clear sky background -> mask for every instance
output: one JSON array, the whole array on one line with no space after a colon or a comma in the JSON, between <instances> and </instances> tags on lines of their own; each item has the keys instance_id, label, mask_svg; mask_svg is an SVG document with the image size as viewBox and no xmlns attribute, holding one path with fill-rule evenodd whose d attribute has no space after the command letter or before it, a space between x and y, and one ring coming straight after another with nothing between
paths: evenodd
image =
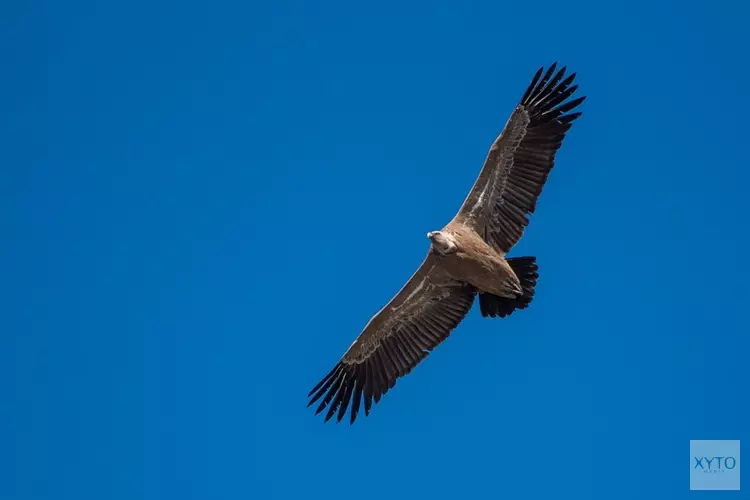
<instances>
[{"instance_id":1,"label":"clear sky background","mask_svg":"<svg viewBox=\"0 0 750 500\"><path fill-rule=\"evenodd\" d=\"M746 1L540 2L264 2L4 2L0 10L0 311L0 499L15 499L528 498L687 498L689 439L743 439L749 444L748 218L749 8ZM425 234L452 219L473 183L486 153L537 68L557 60L579 74L584 113L566 139L529 229L512 255L537 255L541 275L533 305L507 319L483 320L476 308L442 346L353 425L326 423L305 406L307 392L331 368L369 319L409 279L429 248Z\"/></svg>"}]
</instances>

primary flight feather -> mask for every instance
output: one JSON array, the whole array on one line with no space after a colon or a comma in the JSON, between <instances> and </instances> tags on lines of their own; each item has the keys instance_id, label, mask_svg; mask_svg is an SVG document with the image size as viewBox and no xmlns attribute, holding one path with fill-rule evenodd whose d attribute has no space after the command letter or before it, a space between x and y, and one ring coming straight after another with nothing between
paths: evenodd
<instances>
[{"instance_id":1,"label":"primary flight feather","mask_svg":"<svg viewBox=\"0 0 750 500\"><path fill-rule=\"evenodd\" d=\"M371 318L361 333L333 368L309 393L309 406L320 401L316 414L326 410L325 422L334 417L340 422L350 408L350 423L354 422L362 406L366 415L399 378L407 374L455 329L469 311L478 294L481 314L485 317L505 317L517 309L525 309L532 300L538 275L535 257L505 258L507 254L522 236L555 160L555 155L572 124L582 113L573 111L586 97L571 99L577 88L574 84L575 73L565 77L566 67L557 71L555 62L545 71L543 67L537 71L501 133L492 145L476 181L456 216L440 231L429 232L430 249L422 265L390 302Z\"/></svg>"}]
</instances>

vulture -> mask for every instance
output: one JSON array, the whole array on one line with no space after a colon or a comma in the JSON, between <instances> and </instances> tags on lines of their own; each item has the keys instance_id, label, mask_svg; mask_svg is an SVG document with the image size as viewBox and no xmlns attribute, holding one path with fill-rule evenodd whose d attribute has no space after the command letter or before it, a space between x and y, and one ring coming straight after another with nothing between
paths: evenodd
<instances>
[{"instance_id":1,"label":"vulture","mask_svg":"<svg viewBox=\"0 0 750 500\"><path fill-rule=\"evenodd\" d=\"M325 422L335 417L339 423L350 409L350 424L354 423L362 406L366 415L395 384L418 364L455 329L468 313L477 297L482 317L502 318L529 306L533 298L538 275L535 257L505 257L522 236L549 174L555 163L555 156L572 124L582 113L574 111L586 97L571 98L576 90L575 73L566 76L566 66L558 70L555 62L546 71L543 66L536 72L501 133L491 146L479 175L457 214L443 229L426 233L431 246L423 263L390 302L374 315L331 371L310 392L308 406L320 401L316 414L326 410Z\"/></svg>"}]
</instances>

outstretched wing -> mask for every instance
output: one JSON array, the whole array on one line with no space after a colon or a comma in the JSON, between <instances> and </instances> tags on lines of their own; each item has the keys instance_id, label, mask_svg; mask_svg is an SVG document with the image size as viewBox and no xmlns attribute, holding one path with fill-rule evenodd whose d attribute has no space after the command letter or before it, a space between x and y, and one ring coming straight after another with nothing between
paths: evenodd
<instances>
[{"instance_id":1,"label":"outstretched wing","mask_svg":"<svg viewBox=\"0 0 750 500\"><path fill-rule=\"evenodd\" d=\"M585 97L569 100L578 87L573 84L575 72L564 79L565 66L555 74L556 62L542 76L544 68L538 70L522 98L506 124L502 132L492 145L478 178L455 219L485 235L485 240L499 251L506 253L518 242L529 222L528 216L535 211L538 198L551 170L554 166L555 156L574 120L580 116L581 112L569 113L584 101Z\"/></svg>"},{"instance_id":2,"label":"outstretched wing","mask_svg":"<svg viewBox=\"0 0 750 500\"><path fill-rule=\"evenodd\" d=\"M407 374L453 331L466 315L472 306L476 292L472 286L451 280L437 264L435 257L431 251L418 270L396 296L370 320L360 335L350 347L335 366L309 393L309 406L322 398L316 414L328 407L325 422L337 413L337 420L341 421L351 403L350 423L354 423L363 400L365 415L369 414L373 400L377 403L386 392L393 387L398 379Z\"/></svg>"}]
</instances>

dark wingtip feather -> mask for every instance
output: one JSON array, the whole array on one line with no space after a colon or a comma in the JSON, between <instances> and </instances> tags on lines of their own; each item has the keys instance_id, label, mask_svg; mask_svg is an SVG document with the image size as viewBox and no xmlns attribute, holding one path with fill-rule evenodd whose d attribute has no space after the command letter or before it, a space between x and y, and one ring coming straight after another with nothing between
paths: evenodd
<instances>
[{"instance_id":1,"label":"dark wingtip feather","mask_svg":"<svg viewBox=\"0 0 750 500\"><path fill-rule=\"evenodd\" d=\"M341 421L345 415L348 408L349 404L355 384L355 378L353 373L349 373L349 376L346 387L343 394L343 397L340 404L339 411L337 417L337 423Z\"/></svg>"},{"instance_id":2,"label":"dark wingtip feather","mask_svg":"<svg viewBox=\"0 0 750 500\"><path fill-rule=\"evenodd\" d=\"M522 103L526 102L526 101L531 94L540 78L544 69L543 65L537 70L525 92L520 101Z\"/></svg>"},{"instance_id":3,"label":"dark wingtip feather","mask_svg":"<svg viewBox=\"0 0 750 500\"><path fill-rule=\"evenodd\" d=\"M563 114L575 108L585 101L586 96L582 96L563 104L556 108L559 113Z\"/></svg>"},{"instance_id":4,"label":"dark wingtip feather","mask_svg":"<svg viewBox=\"0 0 750 500\"><path fill-rule=\"evenodd\" d=\"M577 112L575 113L570 113L561 118L560 117L560 122L564 124L569 126L575 119L579 118L582 114L582 112Z\"/></svg>"},{"instance_id":5,"label":"dark wingtip feather","mask_svg":"<svg viewBox=\"0 0 750 500\"><path fill-rule=\"evenodd\" d=\"M540 67L537 71L519 103L525 106L530 104L530 102L537 98L546 91L551 78L559 62L555 61L545 70L544 66ZM567 67L563 67L558 74L561 77Z\"/></svg>"},{"instance_id":6,"label":"dark wingtip feather","mask_svg":"<svg viewBox=\"0 0 750 500\"><path fill-rule=\"evenodd\" d=\"M324 415L324 423L334 418L337 423L343 421L348 409L351 415L350 421L352 425L358 415L362 399L364 399L365 413L369 414L373 393L367 394L366 389L368 378L372 379L372 366L369 374L367 368L372 363L350 364L340 361L334 368L308 395L312 399L306 404L308 408L322 398L319 405L315 411L315 416L327 410Z\"/></svg>"},{"instance_id":7,"label":"dark wingtip feather","mask_svg":"<svg viewBox=\"0 0 750 500\"><path fill-rule=\"evenodd\" d=\"M556 62L544 71L542 77L537 80L536 76L533 81L533 89L525 94L521 104L529 112L532 121L538 124L556 121L560 124L570 123L573 119L577 118L580 114L571 119L566 114L578 106L584 101L585 97L569 100L578 87L575 83L576 73L572 73L563 79L568 66L564 66L555 74Z\"/></svg>"},{"instance_id":8,"label":"dark wingtip feather","mask_svg":"<svg viewBox=\"0 0 750 500\"><path fill-rule=\"evenodd\" d=\"M350 413L350 425L353 425L359 414L359 409L362 396L361 392L357 393L359 389L355 388L355 397L357 398L353 404Z\"/></svg>"},{"instance_id":9,"label":"dark wingtip feather","mask_svg":"<svg viewBox=\"0 0 750 500\"><path fill-rule=\"evenodd\" d=\"M334 372L338 369L339 365L338 363L308 394L308 397L310 397L319 389L333 376Z\"/></svg>"},{"instance_id":10,"label":"dark wingtip feather","mask_svg":"<svg viewBox=\"0 0 750 500\"><path fill-rule=\"evenodd\" d=\"M338 379L339 376L340 364L337 364L331 372L316 387L317 392L312 396L312 398L308 404L308 407L314 403L324 395Z\"/></svg>"},{"instance_id":11,"label":"dark wingtip feather","mask_svg":"<svg viewBox=\"0 0 750 500\"><path fill-rule=\"evenodd\" d=\"M567 67L564 67L556 73L543 89L536 93L536 97L527 104L531 107L540 107L540 109L548 109L550 106L549 102L558 98L573 80L570 77L561 82ZM542 106L537 106L541 103L547 103Z\"/></svg>"},{"instance_id":12,"label":"dark wingtip feather","mask_svg":"<svg viewBox=\"0 0 750 500\"><path fill-rule=\"evenodd\" d=\"M556 68L557 64L557 62L553 62L553 64L548 68L539 84L538 83L537 90L540 90L545 87L547 83L552 76Z\"/></svg>"},{"instance_id":13,"label":"dark wingtip feather","mask_svg":"<svg viewBox=\"0 0 750 500\"><path fill-rule=\"evenodd\" d=\"M344 380L344 369L343 371L339 365L337 368L337 372L334 378L331 379L329 388L325 386L320 390L318 395L316 395L316 400L326 389L327 391L320 405L317 409L315 413L316 415L320 413L329 404L336 394Z\"/></svg>"}]
</instances>

